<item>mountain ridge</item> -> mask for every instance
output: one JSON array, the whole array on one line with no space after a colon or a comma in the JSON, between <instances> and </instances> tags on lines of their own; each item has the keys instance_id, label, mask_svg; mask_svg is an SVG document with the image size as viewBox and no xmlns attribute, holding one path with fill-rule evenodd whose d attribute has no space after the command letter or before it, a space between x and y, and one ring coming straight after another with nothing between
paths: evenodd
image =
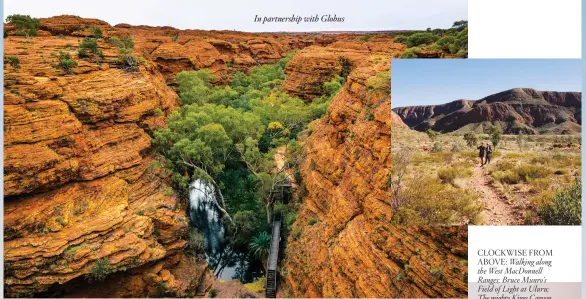
<instances>
[{"instance_id":1,"label":"mountain ridge","mask_svg":"<svg viewBox=\"0 0 586 299\"><path fill-rule=\"evenodd\" d=\"M530 134L572 134L581 132L581 92L540 91L532 88L514 88L486 96L478 100L459 99L448 103L437 105L396 107L392 109L408 127L420 131L425 131L429 129L444 133L465 133L471 131L482 133L491 125L498 124L503 128L504 133L513 134L521 133Z\"/></svg>"}]
</instances>

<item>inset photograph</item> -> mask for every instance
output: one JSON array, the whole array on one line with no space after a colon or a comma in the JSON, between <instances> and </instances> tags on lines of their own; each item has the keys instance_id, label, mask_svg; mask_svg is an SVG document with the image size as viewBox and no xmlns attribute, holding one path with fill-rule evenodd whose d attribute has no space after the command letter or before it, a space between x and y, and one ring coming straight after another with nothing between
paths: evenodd
<instances>
[{"instance_id":1,"label":"inset photograph","mask_svg":"<svg viewBox=\"0 0 586 299\"><path fill-rule=\"evenodd\" d=\"M422 60L402 59L392 61L392 164L391 187L395 213L392 220L396 225L581 225L581 73L579 60Z\"/></svg>"}]
</instances>

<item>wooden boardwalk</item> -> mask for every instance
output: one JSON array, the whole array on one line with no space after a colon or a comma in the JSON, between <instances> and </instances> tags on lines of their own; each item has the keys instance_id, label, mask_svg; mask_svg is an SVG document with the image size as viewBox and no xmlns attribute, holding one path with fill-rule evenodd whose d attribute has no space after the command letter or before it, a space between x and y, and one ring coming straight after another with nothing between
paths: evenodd
<instances>
[{"instance_id":1,"label":"wooden boardwalk","mask_svg":"<svg viewBox=\"0 0 586 299\"><path fill-rule=\"evenodd\" d=\"M275 298L276 296L278 285L278 264L283 252L280 252L281 246L282 221L283 216L281 212L273 214L271 242L267 265L267 272L265 290L265 294L266 298ZM272 196L275 202L286 203L290 194L291 184L284 184L277 188L277 192L273 193Z\"/></svg>"}]
</instances>

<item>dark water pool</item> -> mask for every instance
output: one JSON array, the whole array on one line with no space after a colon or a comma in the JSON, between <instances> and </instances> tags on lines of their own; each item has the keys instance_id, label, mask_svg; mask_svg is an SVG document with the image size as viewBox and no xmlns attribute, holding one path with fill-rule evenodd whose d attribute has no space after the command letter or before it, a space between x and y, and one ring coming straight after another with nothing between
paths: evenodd
<instances>
[{"instance_id":1,"label":"dark water pool","mask_svg":"<svg viewBox=\"0 0 586 299\"><path fill-rule=\"evenodd\" d=\"M225 237L225 228L219 211L216 207L213 201L215 194L213 186L200 180L196 180L190 184L190 216L192 225L204 235L204 249L206 258L210 268L218 278L225 280L239 279L243 284L253 282L262 275L262 265L260 261L249 256L249 254L243 250L233 249Z\"/></svg>"}]
</instances>

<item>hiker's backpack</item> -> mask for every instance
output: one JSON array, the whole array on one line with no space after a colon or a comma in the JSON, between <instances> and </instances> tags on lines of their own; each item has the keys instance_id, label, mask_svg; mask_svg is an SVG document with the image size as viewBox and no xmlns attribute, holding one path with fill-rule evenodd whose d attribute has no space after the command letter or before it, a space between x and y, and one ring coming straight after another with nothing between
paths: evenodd
<instances>
[{"instance_id":1,"label":"hiker's backpack","mask_svg":"<svg viewBox=\"0 0 586 299\"><path fill-rule=\"evenodd\" d=\"M487 151L488 153L492 153L492 146L490 145L488 145Z\"/></svg>"}]
</instances>

